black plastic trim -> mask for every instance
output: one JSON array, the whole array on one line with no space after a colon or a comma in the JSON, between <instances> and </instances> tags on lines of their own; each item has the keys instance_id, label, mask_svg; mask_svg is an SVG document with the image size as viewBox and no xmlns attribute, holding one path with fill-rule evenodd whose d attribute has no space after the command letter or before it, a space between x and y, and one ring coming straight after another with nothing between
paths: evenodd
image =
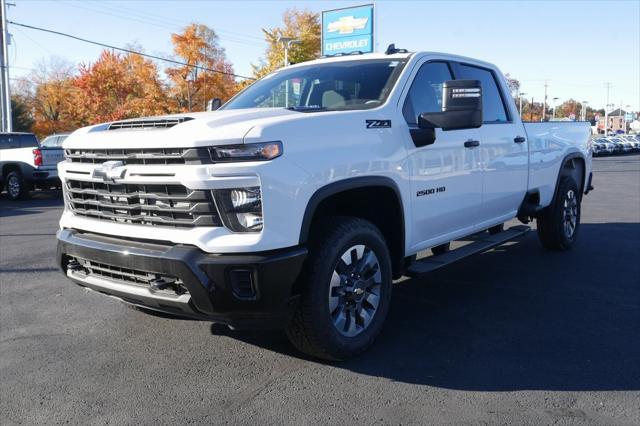
<instances>
[{"instance_id":1,"label":"black plastic trim","mask_svg":"<svg viewBox=\"0 0 640 426\"><path fill-rule=\"evenodd\" d=\"M298 296L293 293L293 285L297 279L307 254L307 248L297 246L273 251L241 254L214 254L206 253L192 246L134 242L93 234L81 234L73 230L65 229L58 232L57 263L66 274L66 263L69 256L91 260L114 266L173 276L180 279L190 294L191 316L222 323L238 328L265 328L282 327L291 313ZM242 299L234 295L228 272L235 269L245 269L253 272L253 281L256 291L256 298L251 300ZM106 289L103 293L114 295L127 302L126 295L109 293ZM145 306L144 300L132 303ZM153 309L162 310L156 306L149 306ZM74 279L77 284L85 285Z\"/></svg>"}]
</instances>

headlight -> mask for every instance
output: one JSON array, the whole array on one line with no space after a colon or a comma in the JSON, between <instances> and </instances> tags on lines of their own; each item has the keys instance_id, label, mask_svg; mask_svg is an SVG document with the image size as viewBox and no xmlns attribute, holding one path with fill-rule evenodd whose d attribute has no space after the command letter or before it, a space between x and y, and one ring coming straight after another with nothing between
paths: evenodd
<instances>
[{"instance_id":1,"label":"headlight","mask_svg":"<svg viewBox=\"0 0 640 426\"><path fill-rule=\"evenodd\" d=\"M261 194L260 187L247 187L245 188L221 189L212 191L222 218L222 220L226 227L235 232L258 232L262 230L263 226L263 218Z\"/></svg>"},{"instance_id":2,"label":"headlight","mask_svg":"<svg viewBox=\"0 0 640 426\"><path fill-rule=\"evenodd\" d=\"M227 162L250 161L262 161L271 160L282 155L283 149L281 141L273 141L275 142L255 143L236 145L217 146L209 148L211 159L215 162Z\"/></svg>"}]
</instances>

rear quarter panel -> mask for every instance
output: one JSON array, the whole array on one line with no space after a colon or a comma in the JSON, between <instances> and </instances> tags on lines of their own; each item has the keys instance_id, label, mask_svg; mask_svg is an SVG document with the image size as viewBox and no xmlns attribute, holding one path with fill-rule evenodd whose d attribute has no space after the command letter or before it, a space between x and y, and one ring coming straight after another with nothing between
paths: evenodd
<instances>
[{"instance_id":1,"label":"rear quarter panel","mask_svg":"<svg viewBox=\"0 0 640 426\"><path fill-rule=\"evenodd\" d=\"M586 188L586 181L591 171L591 155L589 143L591 131L589 122L543 122L539 123L523 123L530 146L530 159L529 190L538 189L540 194L540 203L543 207L550 204L554 194L561 166L565 158L575 154L583 158L585 163L585 172L584 181L580 183Z\"/></svg>"}]
</instances>

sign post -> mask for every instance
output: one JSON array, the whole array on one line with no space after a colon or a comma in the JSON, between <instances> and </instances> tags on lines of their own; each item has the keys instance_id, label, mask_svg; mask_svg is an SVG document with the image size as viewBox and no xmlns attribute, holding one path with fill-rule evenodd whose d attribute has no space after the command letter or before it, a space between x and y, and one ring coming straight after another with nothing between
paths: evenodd
<instances>
[{"instance_id":1,"label":"sign post","mask_svg":"<svg viewBox=\"0 0 640 426\"><path fill-rule=\"evenodd\" d=\"M347 54L356 52L365 53L370 53L374 51L374 4L364 5L340 9L330 10L322 12L322 31L321 46L322 56L332 56L342 54Z\"/></svg>"}]
</instances>

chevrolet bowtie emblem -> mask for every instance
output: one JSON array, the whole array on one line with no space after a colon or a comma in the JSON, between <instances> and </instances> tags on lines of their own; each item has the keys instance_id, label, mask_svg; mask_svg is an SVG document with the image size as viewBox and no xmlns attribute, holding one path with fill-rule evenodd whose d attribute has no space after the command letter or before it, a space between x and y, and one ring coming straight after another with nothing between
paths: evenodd
<instances>
[{"instance_id":1,"label":"chevrolet bowtie emblem","mask_svg":"<svg viewBox=\"0 0 640 426\"><path fill-rule=\"evenodd\" d=\"M352 34L356 29L360 30L365 28L369 18L366 17L362 18L356 18L353 16L344 16L346 17L341 17L336 21L330 22L328 25L328 32L337 32L340 34Z\"/></svg>"},{"instance_id":2,"label":"chevrolet bowtie emblem","mask_svg":"<svg viewBox=\"0 0 640 426\"><path fill-rule=\"evenodd\" d=\"M124 178L127 169L123 167L124 163L121 161L107 161L102 163L99 168L94 169L92 173L92 178L102 179L106 182L110 181L115 182L116 179L120 179Z\"/></svg>"}]
</instances>

